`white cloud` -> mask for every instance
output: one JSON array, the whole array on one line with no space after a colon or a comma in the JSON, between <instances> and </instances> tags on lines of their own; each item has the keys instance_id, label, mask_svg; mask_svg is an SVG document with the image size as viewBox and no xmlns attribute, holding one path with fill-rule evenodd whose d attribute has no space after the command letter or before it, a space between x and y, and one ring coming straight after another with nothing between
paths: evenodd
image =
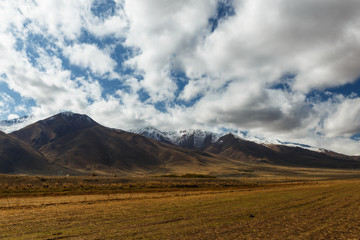
<instances>
[{"instance_id":1,"label":"white cloud","mask_svg":"<svg viewBox=\"0 0 360 240\"><path fill-rule=\"evenodd\" d=\"M179 97L180 101L181 100L189 101L202 94L206 91L206 86L203 85L197 81L191 80L187 83L187 84L184 89L181 93Z\"/></svg>"},{"instance_id":2,"label":"white cloud","mask_svg":"<svg viewBox=\"0 0 360 240\"><path fill-rule=\"evenodd\" d=\"M19 118L19 116L15 114L9 114L8 116L8 120L11 120Z\"/></svg>"},{"instance_id":3,"label":"white cloud","mask_svg":"<svg viewBox=\"0 0 360 240\"><path fill-rule=\"evenodd\" d=\"M90 13L91 1L84 0L70 1L63 0L55 1L47 1L40 0L36 1L18 1L17 7L24 17L31 21L27 27L31 32L40 33L44 32L55 37L60 40L66 39L73 40L79 36L85 20Z\"/></svg>"},{"instance_id":4,"label":"white cloud","mask_svg":"<svg viewBox=\"0 0 360 240\"><path fill-rule=\"evenodd\" d=\"M6 93L0 93L0 99L1 99L3 104L5 104L14 103L14 99Z\"/></svg>"},{"instance_id":5,"label":"white cloud","mask_svg":"<svg viewBox=\"0 0 360 240\"><path fill-rule=\"evenodd\" d=\"M337 86L352 82L360 75L356 64L359 60L359 29L360 19L357 11L360 7L360 2L355 0L337 1L312 1L308 0L295 3L284 0L273 2L266 2L258 0L247 0L243 1L235 1L236 15L221 23L215 31L205 39L204 44L199 46L193 54L183 59L183 63L189 76L197 76L210 73L214 74L225 73L230 77L243 78L256 75L257 81L268 82L274 82L285 72L294 72L298 74L293 86L294 90L306 92L315 89L323 89L329 87Z\"/></svg>"},{"instance_id":6,"label":"white cloud","mask_svg":"<svg viewBox=\"0 0 360 240\"><path fill-rule=\"evenodd\" d=\"M18 105L16 106L14 112L19 114L24 115L24 113L28 112L28 110L26 106L27 105L22 104L20 105Z\"/></svg>"},{"instance_id":7,"label":"white cloud","mask_svg":"<svg viewBox=\"0 0 360 240\"><path fill-rule=\"evenodd\" d=\"M137 95L130 92L125 92L121 90L118 90L115 96L108 96L104 99L97 101L86 109L86 113L87 113L100 123L106 126L110 126L122 129L133 129L142 126L150 125L157 126L159 119L165 120L167 119L167 115L159 111L152 105L143 103L139 100Z\"/></svg>"},{"instance_id":8,"label":"white cloud","mask_svg":"<svg viewBox=\"0 0 360 240\"><path fill-rule=\"evenodd\" d=\"M128 26L127 20L124 15L124 13L119 13L122 15L118 15L112 16L103 20L99 20L97 19L92 21L87 27L90 32L96 36L101 37L110 36L108 35L113 35L118 38L122 38L125 37L125 33Z\"/></svg>"},{"instance_id":9,"label":"white cloud","mask_svg":"<svg viewBox=\"0 0 360 240\"><path fill-rule=\"evenodd\" d=\"M360 98L356 98L352 99L343 99L339 104L334 104L333 111L329 112L329 116L326 119L324 125L324 130L325 134L331 137L341 136L346 137L350 137L353 135L360 133Z\"/></svg>"},{"instance_id":10,"label":"white cloud","mask_svg":"<svg viewBox=\"0 0 360 240\"><path fill-rule=\"evenodd\" d=\"M246 129L252 129L261 132L268 132L277 133L297 131L303 128L309 121L313 110L310 105L304 102L305 96L301 94L286 93L280 90L266 90L254 80L252 83L233 82L223 91L216 94L208 95L202 98L195 106L195 118L201 122L217 125L226 124L224 125Z\"/></svg>"},{"instance_id":11,"label":"white cloud","mask_svg":"<svg viewBox=\"0 0 360 240\"><path fill-rule=\"evenodd\" d=\"M139 48L140 54L127 62L129 64L143 73L144 78L141 82L141 86L149 93L153 101L160 101L174 98L174 92L177 87L171 76L171 72L178 54L182 54L193 51L197 42L202 40L203 35L207 30L208 18L214 13L216 6L216 1L203 0L195 1L178 1L156 0L151 1L145 0L140 0L136 1L128 0L125 3L125 10L128 17L130 26L126 41L126 45Z\"/></svg>"},{"instance_id":12,"label":"white cloud","mask_svg":"<svg viewBox=\"0 0 360 240\"><path fill-rule=\"evenodd\" d=\"M10 89L21 94L22 97L32 99L36 102L36 106L32 108L32 113L39 117L45 117L57 113L62 110L83 111L93 101L99 99L101 88L98 83L83 79L76 81L71 78L71 74L68 70L64 70L61 64L61 60L55 56L50 56L40 49L39 56L36 61L36 65L31 64L27 58L25 52L19 52L14 49L14 41L10 36L4 37L0 34L0 38L7 40L0 43L0 45L5 55L0 55L0 63L2 71L6 74L6 78L2 80L5 81Z\"/></svg>"},{"instance_id":13,"label":"white cloud","mask_svg":"<svg viewBox=\"0 0 360 240\"><path fill-rule=\"evenodd\" d=\"M98 101L102 101L102 88L98 81L82 78L73 79L69 70L63 68L61 58L51 53L58 51L50 44L39 44L29 41L29 34L40 34L48 43L57 44L60 49L66 45L64 39L77 39L80 35L83 28L101 27L101 21L108 22L106 19L100 20L91 14L89 9L91 2L83 2L79 1L69 2L39 1L35 2L23 1L12 1L10 2L1 2L0 17L3 23L0 27L0 49L2 53L0 57L0 74L7 74L1 80L7 83L10 89L21 94L23 98L34 100L36 105L30 108L31 113L35 115L37 119L51 115L66 110L77 112L82 112ZM69 58L76 64L89 68L96 74L105 75L109 78L117 76L112 70L116 65L115 61L111 59L108 52L100 50L96 46L88 44L76 44L64 48L65 52L69 51ZM17 114L27 112L29 108L19 104L14 110ZM98 35L114 34L121 29L121 26L110 31L106 29ZM1 112L9 111L8 102L0 101L4 108ZM32 47L34 59L30 59L26 47ZM120 23L114 15L112 22L116 25ZM23 45L21 49L16 49L18 41Z\"/></svg>"},{"instance_id":14,"label":"white cloud","mask_svg":"<svg viewBox=\"0 0 360 240\"><path fill-rule=\"evenodd\" d=\"M216 76L218 77L201 77L200 79L194 78L195 79L190 79L179 96L179 99L182 100L189 102L190 101L197 97L201 97L205 95L211 95L222 89L227 82L223 80L220 76Z\"/></svg>"},{"instance_id":15,"label":"white cloud","mask_svg":"<svg viewBox=\"0 0 360 240\"><path fill-rule=\"evenodd\" d=\"M94 73L99 75L103 75L107 73L112 73L112 77L113 76L117 75L112 72L117 63L109 56L109 54L99 49L96 45L90 44L77 44L75 45L66 47L64 50L64 53L69 59L72 64L80 66L84 68L88 68Z\"/></svg>"},{"instance_id":16,"label":"white cloud","mask_svg":"<svg viewBox=\"0 0 360 240\"><path fill-rule=\"evenodd\" d=\"M14 99L12 97L5 93L0 93L0 113L3 115L5 115L9 113L10 111L10 105L14 104Z\"/></svg>"}]
</instances>

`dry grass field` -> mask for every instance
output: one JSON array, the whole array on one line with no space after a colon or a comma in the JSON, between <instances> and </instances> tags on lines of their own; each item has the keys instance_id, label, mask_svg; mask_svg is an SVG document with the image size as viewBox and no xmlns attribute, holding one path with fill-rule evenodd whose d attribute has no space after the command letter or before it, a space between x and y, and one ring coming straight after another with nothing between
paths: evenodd
<instances>
[{"instance_id":1,"label":"dry grass field","mask_svg":"<svg viewBox=\"0 0 360 240\"><path fill-rule=\"evenodd\" d=\"M2 194L0 198L0 239L358 239L360 235L360 180L341 180L264 182L223 179L193 179L171 178L137 179L93 178L70 178L63 182L58 178L50 178L2 176ZM26 178L32 185L15 188L15 184L19 184ZM46 187L37 185L37 181L49 185ZM57 186L61 183L71 187ZM99 184L89 184L90 180ZM7 182L7 195L4 188Z\"/></svg>"}]
</instances>

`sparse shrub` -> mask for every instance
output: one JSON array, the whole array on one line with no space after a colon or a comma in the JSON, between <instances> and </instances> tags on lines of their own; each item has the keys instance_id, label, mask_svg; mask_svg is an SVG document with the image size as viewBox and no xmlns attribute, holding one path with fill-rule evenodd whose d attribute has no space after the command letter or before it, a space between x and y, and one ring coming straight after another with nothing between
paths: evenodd
<instances>
[{"instance_id":1,"label":"sparse shrub","mask_svg":"<svg viewBox=\"0 0 360 240\"><path fill-rule=\"evenodd\" d=\"M186 174L181 176L183 178L217 178L214 176L202 174Z\"/></svg>"},{"instance_id":2,"label":"sparse shrub","mask_svg":"<svg viewBox=\"0 0 360 240\"><path fill-rule=\"evenodd\" d=\"M179 175L173 174L169 174L165 175L161 175L160 177L167 177L172 178L181 177Z\"/></svg>"},{"instance_id":3,"label":"sparse shrub","mask_svg":"<svg viewBox=\"0 0 360 240\"><path fill-rule=\"evenodd\" d=\"M46 178L42 177L38 177L36 178L43 182L46 182Z\"/></svg>"},{"instance_id":4,"label":"sparse shrub","mask_svg":"<svg viewBox=\"0 0 360 240\"><path fill-rule=\"evenodd\" d=\"M177 177L180 178L216 178L216 176L207 175L203 174L197 174L187 173L189 174L179 175L173 174L163 175L159 176L162 177L177 178Z\"/></svg>"}]
</instances>

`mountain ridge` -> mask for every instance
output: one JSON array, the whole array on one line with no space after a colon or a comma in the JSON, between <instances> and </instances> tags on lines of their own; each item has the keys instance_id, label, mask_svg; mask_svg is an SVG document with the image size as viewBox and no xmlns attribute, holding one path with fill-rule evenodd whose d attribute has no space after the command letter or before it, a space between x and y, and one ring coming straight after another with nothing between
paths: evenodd
<instances>
[{"instance_id":1,"label":"mountain ridge","mask_svg":"<svg viewBox=\"0 0 360 240\"><path fill-rule=\"evenodd\" d=\"M148 137L161 142L168 143L184 147L203 150L211 144L215 142L225 135L232 134L236 138L242 139L264 145L281 145L295 147L299 147L310 150L315 151L323 151L326 149L318 148L309 145L291 142L288 142L277 140L277 143L272 143L264 141L255 141L252 139L245 138L233 132L226 132L222 134L212 132L199 129L190 129L174 131L162 131L150 126L145 127L137 129L129 130L129 132L135 133L143 136ZM198 135L199 140L200 144L192 144L191 143L195 139L188 139L192 137L191 135ZM211 142L210 140L200 136L205 134L207 137L211 136ZM206 144L201 144L204 140ZM190 144L184 144L190 142ZM190 147L187 146L190 145Z\"/></svg>"},{"instance_id":2,"label":"mountain ridge","mask_svg":"<svg viewBox=\"0 0 360 240\"><path fill-rule=\"evenodd\" d=\"M256 162L256 161L285 166L307 167L322 168L346 168L351 169L356 168L360 168L360 158L355 156L350 156L337 153L330 151L325 151L321 152L299 147L294 147L283 145L271 145L267 146L236 137L232 134L228 134L223 136L215 143L206 149L205 151L215 154L234 159L242 159L246 158Z\"/></svg>"}]
</instances>

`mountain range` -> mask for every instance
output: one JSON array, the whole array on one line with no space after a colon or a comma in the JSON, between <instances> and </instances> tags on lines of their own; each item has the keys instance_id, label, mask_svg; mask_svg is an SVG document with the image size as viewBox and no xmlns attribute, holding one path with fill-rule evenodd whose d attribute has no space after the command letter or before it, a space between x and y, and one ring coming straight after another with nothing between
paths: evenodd
<instances>
[{"instance_id":1,"label":"mountain range","mask_svg":"<svg viewBox=\"0 0 360 240\"><path fill-rule=\"evenodd\" d=\"M232 175L251 166L283 166L317 168L344 169L360 169L360 158L355 156L348 156L328 151L314 151L300 147L270 144L260 144L243 139L233 134L220 135L200 130L190 130L165 132L149 127L128 132L122 130L110 128L100 125L88 116L69 112L65 112L37 122L8 134L0 132L0 173L24 174L63 175L80 175L94 173L106 175L117 174L126 176L133 175L155 175L190 172L218 175Z\"/></svg>"}]
</instances>

